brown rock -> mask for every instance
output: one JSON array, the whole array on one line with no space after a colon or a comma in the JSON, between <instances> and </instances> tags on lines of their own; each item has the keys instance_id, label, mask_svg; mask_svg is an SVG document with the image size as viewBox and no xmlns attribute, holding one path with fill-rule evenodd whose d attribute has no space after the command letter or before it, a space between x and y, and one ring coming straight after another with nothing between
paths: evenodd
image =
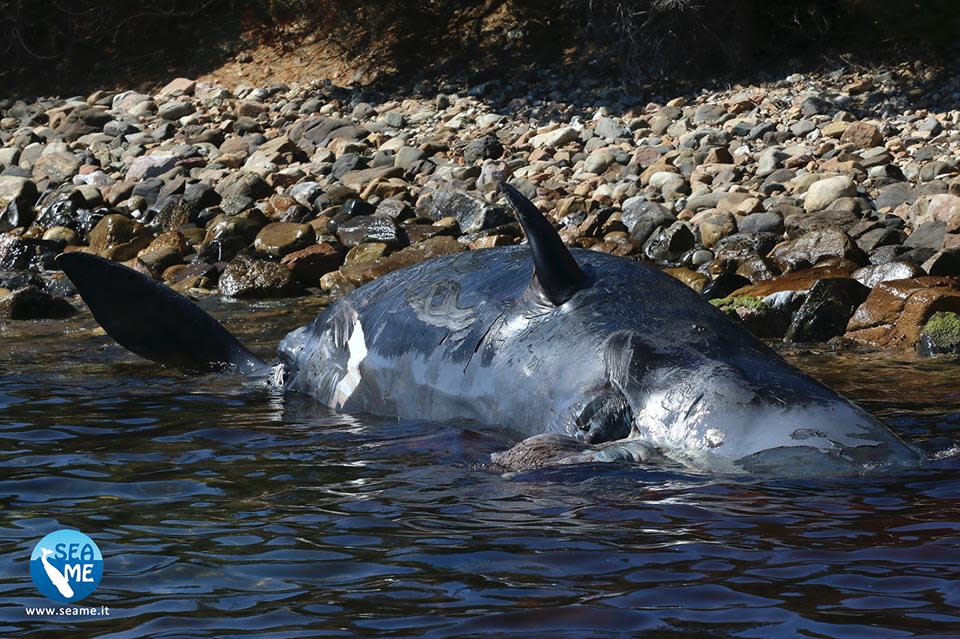
<instances>
[{"instance_id":1,"label":"brown rock","mask_svg":"<svg viewBox=\"0 0 960 639\"><path fill-rule=\"evenodd\" d=\"M287 222L276 222L267 225L260 230L254 241L254 249L260 253L276 257L282 257L294 251L308 247L315 242L316 238L314 230L309 224L298 224Z\"/></svg>"},{"instance_id":2,"label":"brown rock","mask_svg":"<svg viewBox=\"0 0 960 639\"><path fill-rule=\"evenodd\" d=\"M878 146L883 143L883 136L876 126L863 122L855 122L848 125L841 136L840 141L846 143L850 143L859 148L866 149Z\"/></svg>"},{"instance_id":3,"label":"brown rock","mask_svg":"<svg viewBox=\"0 0 960 639\"><path fill-rule=\"evenodd\" d=\"M297 281L309 286L318 286L321 277L327 273L335 271L341 266L343 259L338 251L332 244L325 242L286 254L280 262L289 269Z\"/></svg>"},{"instance_id":4,"label":"brown rock","mask_svg":"<svg viewBox=\"0 0 960 639\"><path fill-rule=\"evenodd\" d=\"M153 238L149 229L143 225L120 214L111 214L102 218L90 233L89 238L89 245L91 249L101 256L116 261L126 261L134 258L138 252L147 247L151 242Z\"/></svg>"},{"instance_id":5,"label":"brown rock","mask_svg":"<svg viewBox=\"0 0 960 639\"><path fill-rule=\"evenodd\" d=\"M847 327L846 338L865 345L896 349L912 349L919 339L922 328L933 313L940 311L960 312L960 288L956 279L943 277L926 276L904 280L892 280L878 284L871 292L864 303L856 310Z\"/></svg>"},{"instance_id":6,"label":"brown rock","mask_svg":"<svg viewBox=\"0 0 960 639\"><path fill-rule=\"evenodd\" d=\"M746 296L760 298L776 293L787 291L807 291L818 281L825 279L845 278L849 276L851 271L848 267L826 267L812 268L788 273L774 279L758 282L741 288L735 291L731 296Z\"/></svg>"},{"instance_id":7,"label":"brown rock","mask_svg":"<svg viewBox=\"0 0 960 639\"><path fill-rule=\"evenodd\" d=\"M769 256L785 273L815 266L827 258L833 257L847 259L859 264L865 263L865 257L862 251L850 237L840 229L832 228L811 231L796 239L782 242L773 248Z\"/></svg>"},{"instance_id":8,"label":"brown rock","mask_svg":"<svg viewBox=\"0 0 960 639\"><path fill-rule=\"evenodd\" d=\"M702 273L686 268L681 267L679 268L670 268L664 269L664 272L677 279L696 291L700 293L709 281L710 283L710 278Z\"/></svg>"}]
</instances>

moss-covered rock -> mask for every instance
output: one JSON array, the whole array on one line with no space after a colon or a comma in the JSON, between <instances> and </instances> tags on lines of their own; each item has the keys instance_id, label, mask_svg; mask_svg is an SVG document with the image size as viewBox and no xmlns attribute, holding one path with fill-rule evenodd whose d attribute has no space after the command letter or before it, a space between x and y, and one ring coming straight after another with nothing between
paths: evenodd
<instances>
[{"instance_id":1,"label":"moss-covered rock","mask_svg":"<svg viewBox=\"0 0 960 639\"><path fill-rule=\"evenodd\" d=\"M733 315L738 315L737 309L744 309L754 311L769 312L773 308L760 298L749 296L729 296L709 301L722 312Z\"/></svg>"},{"instance_id":2,"label":"moss-covered rock","mask_svg":"<svg viewBox=\"0 0 960 639\"><path fill-rule=\"evenodd\" d=\"M929 355L941 353L960 353L960 315L953 312L936 312L931 316L923 327L920 340L918 344L918 349L922 354Z\"/></svg>"},{"instance_id":3,"label":"moss-covered rock","mask_svg":"<svg viewBox=\"0 0 960 639\"><path fill-rule=\"evenodd\" d=\"M785 334L790 322L790 314L773 307L761 298L750 296L740 296L732 295L727 297L711 300L710 303L726 314L736 318L743 324L745 328L758 337L763 338L781 338Z\"/></svg>"}]
</instances>

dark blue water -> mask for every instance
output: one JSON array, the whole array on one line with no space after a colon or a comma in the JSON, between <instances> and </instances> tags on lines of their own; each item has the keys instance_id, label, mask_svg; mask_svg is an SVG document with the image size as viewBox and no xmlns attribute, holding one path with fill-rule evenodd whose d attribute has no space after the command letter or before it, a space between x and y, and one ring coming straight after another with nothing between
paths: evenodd
<instances>
[{"instance_id":1,"label":"dark blue water","mask_svg":"<svg viewBox=\"0 0 960 639\"><path fill-rule=\"evenodd\" d=\"M227 376L179 376L125 353L96 331L91 319L0 326L0 637L376 637L528 637L681 636L882 638L960 637L960 463L950 456L960 439L959 361L792 352L791 359L889 421L905 438L944 458L917 472L851 480L796 481L701 477L638 467L587 466L504 477L485 466L488 455L514 441L508 432L330 415L313 403ZM93 536L105 556L104 578L96 592L79 606L110 606L110 617L31 618L24 608L49 605L34 588L28 574L29 553L42 535L68 526ZM214 309L256 350L267 355L282 333L304 322L316 309L284 310L291 303Z\"/></svg>"}]
</instances>

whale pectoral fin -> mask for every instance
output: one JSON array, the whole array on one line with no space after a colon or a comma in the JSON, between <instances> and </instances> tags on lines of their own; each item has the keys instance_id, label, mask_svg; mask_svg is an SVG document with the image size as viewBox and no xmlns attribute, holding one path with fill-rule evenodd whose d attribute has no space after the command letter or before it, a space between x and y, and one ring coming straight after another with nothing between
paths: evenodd
<instances>
[{"instance_id":1,"label":"whale pectoral fin","mask_svg":"<svg viewBox=\"0 0 960 639\"><path fill-rule=\"evenodd\" d=\"M187 298L142 274L115 262L90 254L74 252L59 255L55 261L76 287L97 321L112 338L125 348L143 357L164 364L191 370L209 370L233 366L246 374L265 370L265 364L249 351L216 320Z\"/></svg>"},{"instance_id":2,"label":"whale pectoral fin","mask_svg":"<svg viewBox=\"0 0 960 639\"><path fill-rule=\"evenodd\" d=\"M504 182L500 182L500 188L517 215L528 241L535 267L535 277L536 285L553 306L559 306L566 302L578 291L586 286L587 278L551 223L547 220L534 204L514 187Z\"/></svg>"},{"instance_id":3,"label":"whale pectoral fin","mask_svg":"<svg viewBox=\"0 0 960 639\"><path fill-rule=\"evenodd\" d=\"M573 438L556 434L542 434L528 437L505 452L491 454L491 463L506 471L517 472L552 466L589 463L662 463L666 465L674 465L651 443L638 439L624 439L597 445L590 445Z\"/></svg>"}]
</instances>

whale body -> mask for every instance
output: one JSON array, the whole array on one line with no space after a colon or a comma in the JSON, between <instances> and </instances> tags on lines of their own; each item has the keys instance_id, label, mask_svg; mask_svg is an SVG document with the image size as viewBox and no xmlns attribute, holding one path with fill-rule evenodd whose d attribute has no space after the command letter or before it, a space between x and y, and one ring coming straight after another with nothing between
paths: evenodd
<instances>
[{"instance_id":1,"label":"whale body","mask_svg":"<svg viewBox=\"0 0 960 639\"><path fill-rule=\"evenodd\" d=\"M289 391L308 394L338 412L505 426L531 438L522 454L500 458L538 462L545 445L568 440L600 452L593 456L575 455L567 459L665 459L695 470L715 472L770 472L786 475L850 474L917 465L920 456L884 425L843 397L786 363L775 352L684 284L646 264L597 252L566 249L553 228L518 190L502 185L526 232L528 244L458 253L397 270L354 291L327 307L313 322L285 336L278 349L278 361L269 376ZM196 368L231 365L245 372L262 375L269 369L193 302L131 270L91 255L70 252L57 259L103 327L123 346L157 361ZM137 317L153 317L150 329L127 319L135 307Z\"/></svg>"}]
</instances>

